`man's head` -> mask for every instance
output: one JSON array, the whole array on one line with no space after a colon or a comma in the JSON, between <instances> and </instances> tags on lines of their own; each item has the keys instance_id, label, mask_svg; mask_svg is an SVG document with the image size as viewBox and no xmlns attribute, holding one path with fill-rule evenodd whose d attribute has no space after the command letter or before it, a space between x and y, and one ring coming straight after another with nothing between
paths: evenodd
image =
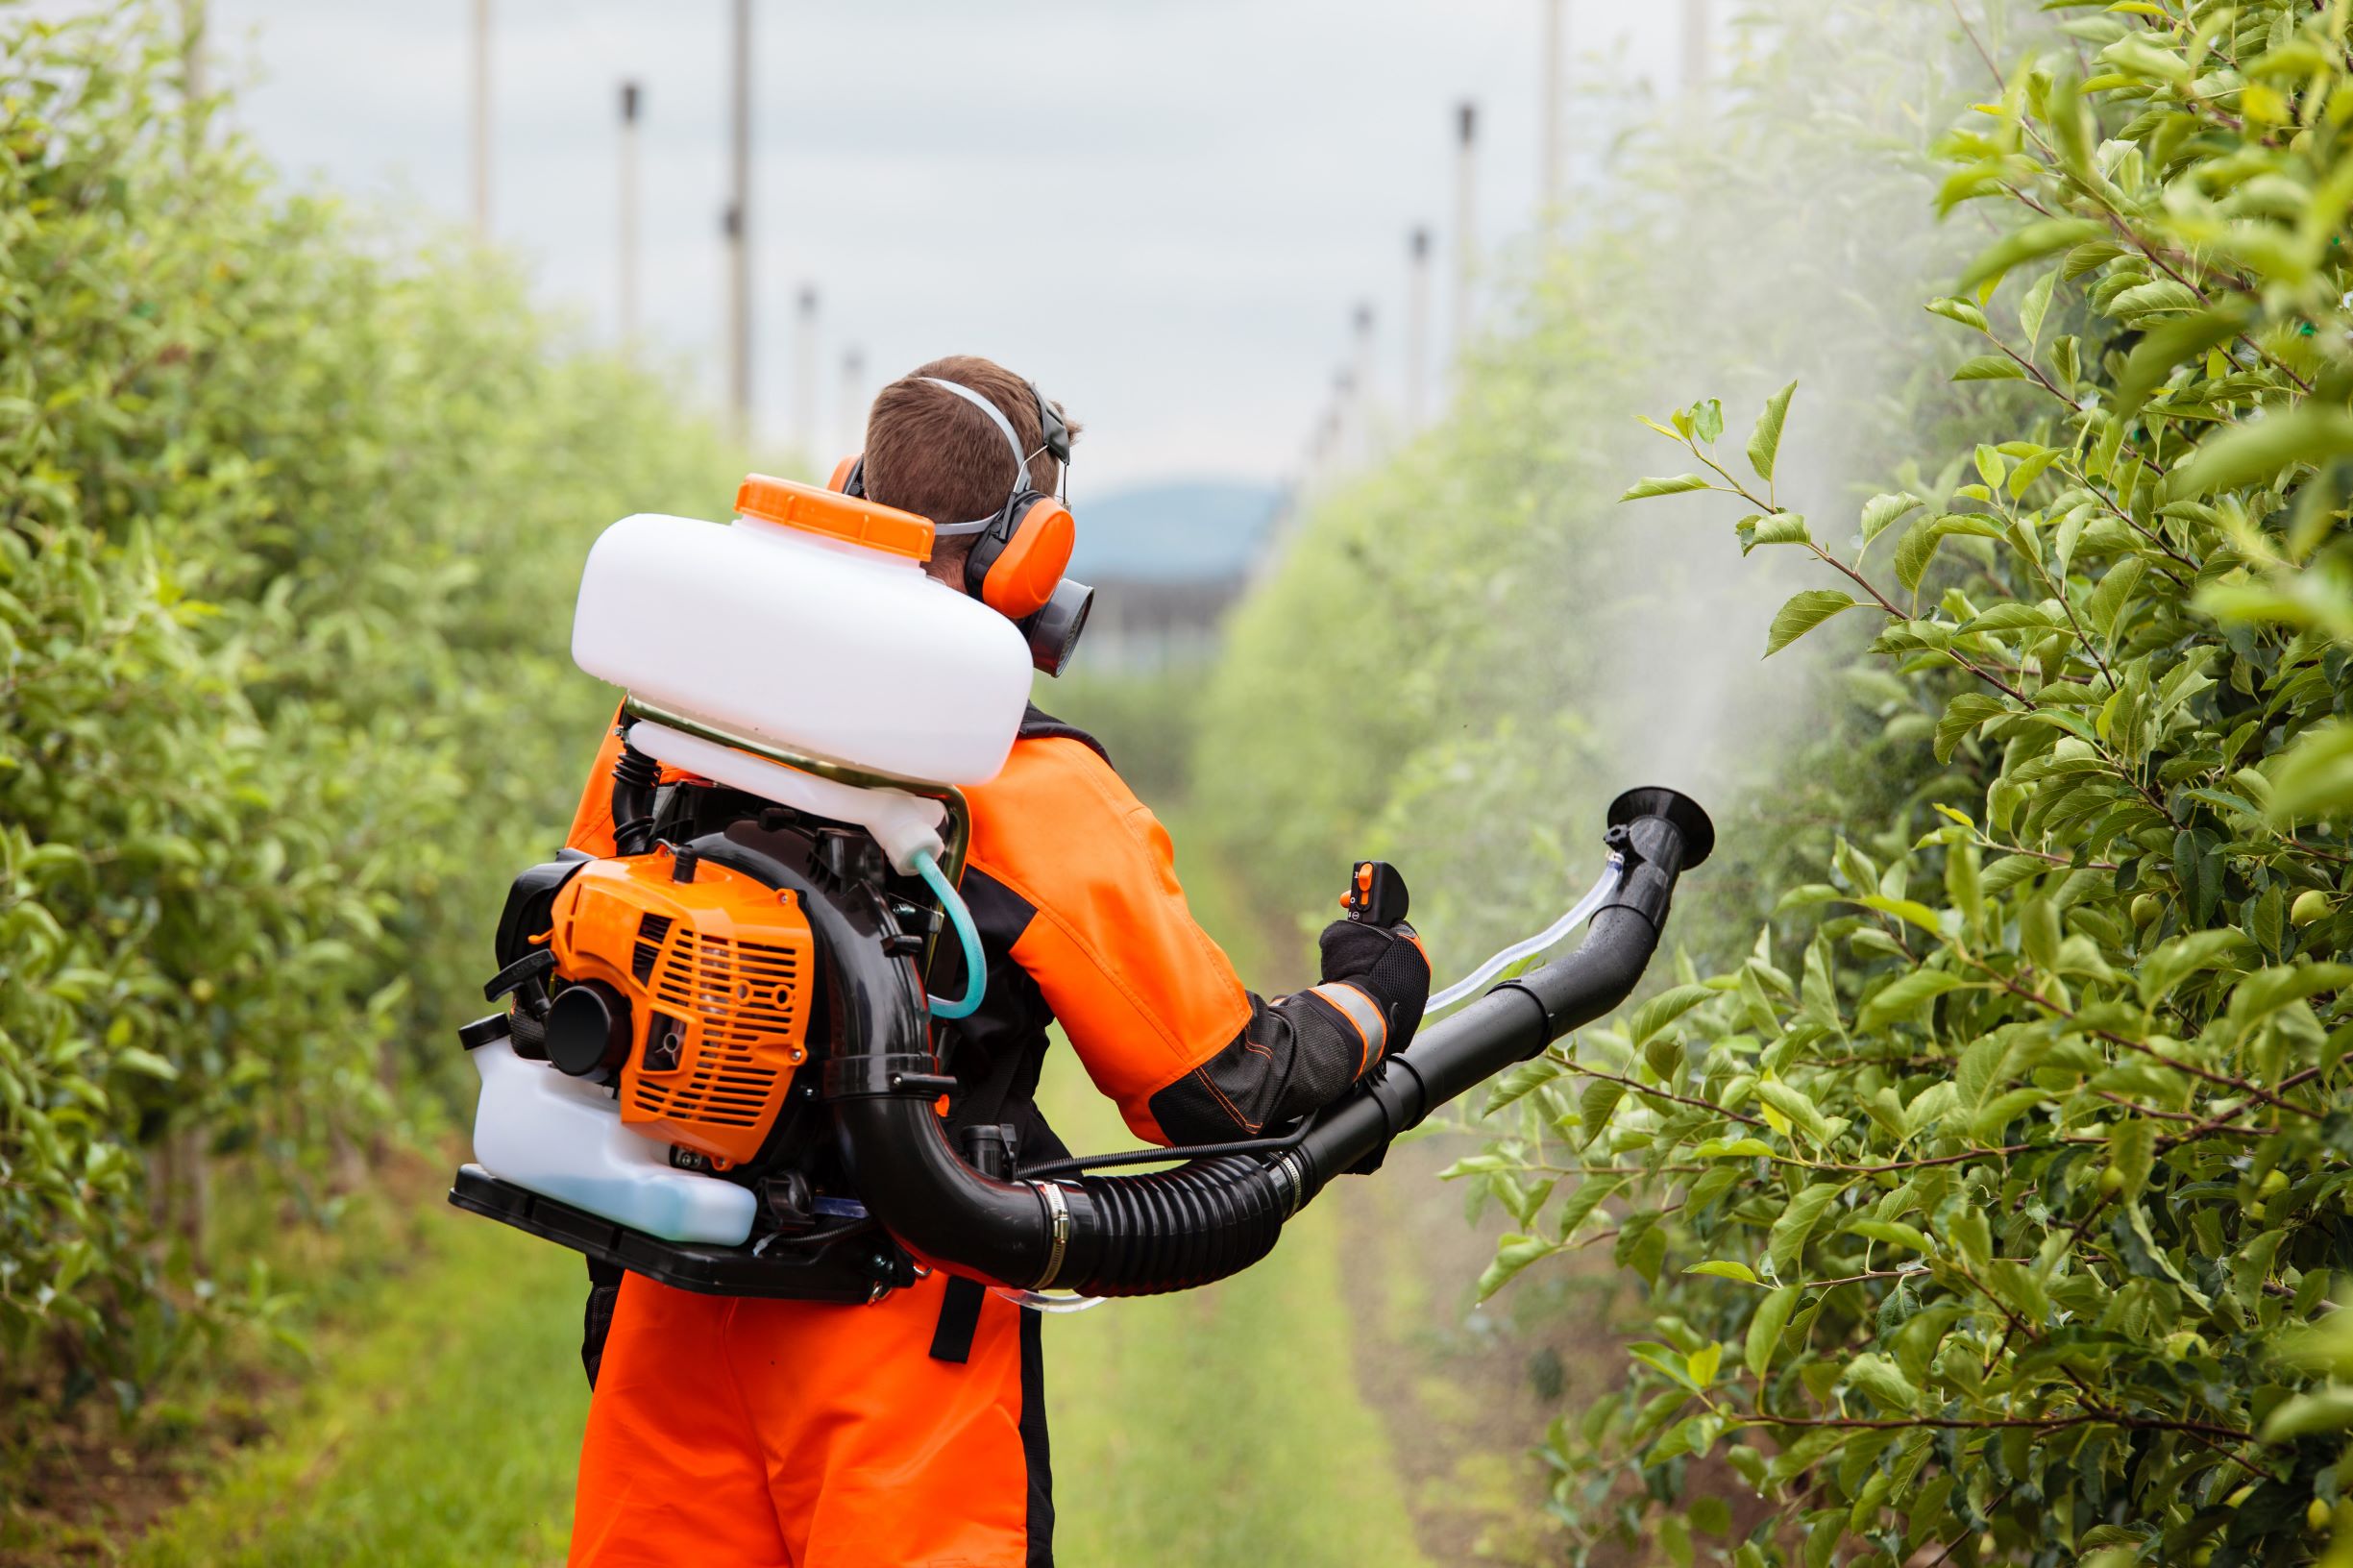
<instances>
[{"instance_id":1,"label":"man's head","mask_svg":"<svg viewBox=\"0 0 2353 1568\"><path fill-rule=\"evenodd\" d=\"M1060 488L1059 464L1042 450L1044 437L1035 394L1021 378L984 357L958 355L931 361L883 388L871 406L864 450L863 488L870 500L949 526L987 518L1001 508L1014 490L1019 466L1001 432L980 408L923 378L954 381L989 400L1009 421L1026 454L1032 486L1046 493ZM971 537L939 539L928 571L943 582L962 586ZM1066 426L1074 439L1080 427L1065 415Z\"/></svg>"}]
</instances>

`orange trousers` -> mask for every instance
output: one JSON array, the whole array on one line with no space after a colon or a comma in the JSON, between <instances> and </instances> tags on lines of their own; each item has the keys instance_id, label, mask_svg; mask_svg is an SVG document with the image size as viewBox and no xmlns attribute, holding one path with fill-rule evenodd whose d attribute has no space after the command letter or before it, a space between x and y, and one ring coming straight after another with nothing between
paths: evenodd
<instances>
[{"instance_id":1,"label":"orange trousers","mask_svg":"<svg viewBox=\"0 0 2353 1568\"><path fill-rule=\"evenodd\" d=\"M727 1298L686 1293L631 1274L625 1277L590 1410L579 1469L570 1564L599 1568L874 1568L878 1565L1050 1568L1052 1514L1037 1314L989 1295L965 1363L929 1357L944 1282L937 1273L867 1308Z\"/></svg>"}]
</instances>

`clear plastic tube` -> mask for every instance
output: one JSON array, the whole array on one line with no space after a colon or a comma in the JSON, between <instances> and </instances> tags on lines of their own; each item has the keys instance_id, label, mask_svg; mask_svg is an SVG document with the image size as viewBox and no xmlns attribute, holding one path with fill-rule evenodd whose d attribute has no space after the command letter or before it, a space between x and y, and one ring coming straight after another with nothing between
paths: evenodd
<instances>
[{"instance_id":1,"label":"clear plastic tube","mask_svg":"<svg viewBox=\"0 0 2353 1568\"><path fill-rule=\"evenodd\" d=\"M1557 920L1535 935L1498 951L1468 975L1431 997L1424 1012L1425 1018L1472 996L1507 967L1553 946L1602 907L1616 891L1625 871L1623 858L1614 852L1608 856L1603 873L1587 894Z\"/></svg>"},{"instance_id":2,"label":"clear plastic tube","mask_svg":"<svg viewBox=\"0 0 2353 1568\"><path fill-rule=\"evenodd\" d=\"M917 872L938 898L946 918L957 933L962 949L967 978L965 996L952 1001L927 995L927 1004L933 1017L950 1020L967 1017L976 1011L985 995L986 967L978 934L965 901L941 871L932 853L919 849L914 856Z\"/></svg>"},{"instance_id":3,"label":"clear plastic tube","mask_svg":"<svg viewBox=\"0 0 2353 1568\"><path fill-rule=\"evenodd\" d=\"M1030 1289L1017 1289L1006 1286L992 1286L992 1293L1017 1306L1048 1314L1066 1314L1089 1310L1103 1304L1108 1298L1096 1296L1061 1295Z\"/></svg>"}]
</instances>

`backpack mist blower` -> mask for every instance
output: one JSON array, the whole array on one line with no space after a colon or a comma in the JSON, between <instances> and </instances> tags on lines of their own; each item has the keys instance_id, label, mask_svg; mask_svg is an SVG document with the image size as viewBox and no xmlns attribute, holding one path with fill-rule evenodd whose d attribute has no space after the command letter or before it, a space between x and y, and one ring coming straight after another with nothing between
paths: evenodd
<instances>
[{"instance_id":1,"label":"backpack mist blower","mask_svg":"<svg viewBox=\"0 0 2353 1568\"><path fill-rule=\"evenodd\" d=\"M992 778L1011 752L1035 668L1056 669L1078 635L1090 590L1068 581L1020 625L923 575L931 525L852 496L757 478L746 483L731 526L641 514L612 526L590 553L576 615L573 653L582 669L627 690L612 789L615 855L566 854L517 878L501 919L490 996L510 1006L459 1032L483 1080L474 1147L450 1201L676 1287L737 1296L867 1303L935 1266L1020 1293L1145 1294L1187 1288L1232 1275L1267 1254L1285 1224L1339 1173L1375 1169L1388 1143L1443 1103L1622 1003L1654 952L1679 876L1709 854L1714 830L1698 805L1671 789L1630 790L1609 807L1603 879L1563 919L1431 1000L1448 1008L1590 918L1586 940L1566 957L1487 989L1328 1106L1283 1133L1233 1142L1076 1158L1018 1170L990 1126L952 1141L943 1111L969 1090L932 1024L970 1014L987 972L957 886L969 823L960 788ZM1393 924L1407 916L1403 880L1369 861L1351 882L1350 916ZM966 997L927 997L921 980L933 943L951 937L965 947Z\"/></svg>"}]
</instances>

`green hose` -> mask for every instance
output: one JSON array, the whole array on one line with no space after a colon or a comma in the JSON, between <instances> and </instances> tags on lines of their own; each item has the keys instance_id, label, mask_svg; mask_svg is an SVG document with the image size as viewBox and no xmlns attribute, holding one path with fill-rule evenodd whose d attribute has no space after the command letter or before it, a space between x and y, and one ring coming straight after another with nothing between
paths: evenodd
<instances>
[{"instance_id":1,"label":"green hose","mask_svg":"<svg viewBox=\"0 0 2353 1568\"><path fill-rule=\"evenodd\" d=\"M927 1004L933 1017L952 1020L967 1017L978 1009L985 993L986 967L978 935L968 911L955 888L941 871L932 853L919 850L914 857L918 873L939 900L961 943L967 978L965 996L954 1001L927 995Z\"/></svg>"}]
</instances>

